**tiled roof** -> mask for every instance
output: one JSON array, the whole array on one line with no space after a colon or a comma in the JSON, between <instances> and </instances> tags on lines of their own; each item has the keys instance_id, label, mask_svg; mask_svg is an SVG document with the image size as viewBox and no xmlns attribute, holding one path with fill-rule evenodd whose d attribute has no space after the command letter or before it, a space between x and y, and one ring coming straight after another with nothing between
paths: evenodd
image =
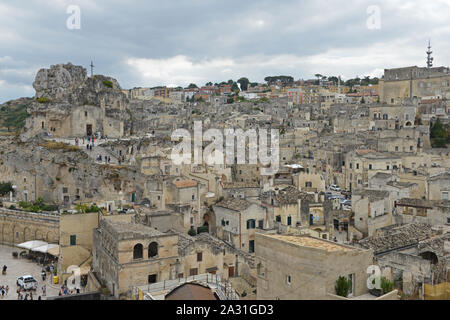
<instances>
[{"instance_id":1,"label":"tiled roof","mask_svg":"<svg viewBox=\"0 0 450 320\"><path fill-rule=\"evenodd\" d=\"M305 195L304 193L300 191L296 188L292 186L288 186L290 187L284 188L285 189L279 191L278 195L276 197L279 203L282 204L296 204L298 203L298 199L302 199Z\"/></svg>"},{"instance_id":2,"label":"tiled roof","mask_svg":"<svg viewBox=\"0 0 450 320\"><path fill-rule=\"evenodd\" d=\"M422 241L431 237L432 235L432 231L430 225L420 224L407 224L409 225L397 226L397 225L380 229L384 234L380 236L367 238L360 241L359 244L363 247L369 249L369 248L373 249L375 254L379 254L393 250L415 245Z\"/></svg>"},{"instance_id":3,"label":"tiled roof","mask_svg":"<svg viewBox=\"0 0 450 320\"><path fill-rule=\"evenodd\" d=\"M177 188L184 188L195 187L197 186L197 182L193 180L178 180L180 181L175 181L173 182Z\"/></svg>"},{"instance_id":4,"label":"tiled roof","mask_svg":"<svg viewBox=\"0 0 450 320\"><path fill-rule=\"evenodd\" d=\"M252 204L246 200L234 198L230 198L222 201L216 204L217 207L221 207L236 211L240 211L245 210Z\"/></svg>"},{"instance_id":5,"label":"tiled roof","mask_svg":"<svg viewBox=\"0 0 450 320\"><path fill-rule=\"evenodd\" d=\"M422 199L404 198L399 200L396 203L396 205L403 206L412 206L417 207L432 208L433 206L431 202L427 200Z\"/></svg>"},{"instance_id":6,"label":"tiled roof","mask_svg":"<svg viewBox=\"0 0 450 320\"><path fill-rule=\"evenodd\" d=\"M236 182L223 182L223 187L224 189L243 188L259 188L259 184L258 183Z\"/></svg>"}]
</instances>

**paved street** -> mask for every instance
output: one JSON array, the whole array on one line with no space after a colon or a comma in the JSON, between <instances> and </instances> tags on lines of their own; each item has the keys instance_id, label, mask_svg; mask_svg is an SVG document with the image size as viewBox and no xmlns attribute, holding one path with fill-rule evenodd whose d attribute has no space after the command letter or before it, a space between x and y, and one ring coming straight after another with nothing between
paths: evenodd
<instances>
[{"instance_id":1,"label":"paved street","mask_svg":"<svg viewBox=\"0 0 450 320\"><path fill-rule=\"evenodd\" d=\"M83 151L91 158L98 163L107 164L104 160L106 155L111 158L110 164L114 164L117 165L118 163L117 155L110 152L104 148L99 146L101 144L107 142L105 139L96 140L92 149L92 151L88 151L86 147L88 143L87 139L85 139L83 144L83 139L79 139L79 143L78 147ZM64 139L60 138L48 137L47 140L53 140L57 142L61 142L75 146L75 139ZM97 161L97 158L100 154L102 157L102 161ZM117 140L112 139L108 139L108 141L116 141Z\"/></svg>"},{"instance_id":2,"label":"paved street","mask_svg":"<svg viewBox=\"0 0 450 320\"><path fill-rule=\"evenodd\" d=\"M41 272L42 268L36 263L26 259L14 258L12 256L12 252L20 252L24 250L22 249L8 246L0 245L0 266L6 265L8 267L6 275L0 275L0 286L9 286L9 294L2 299L5 300L17 300L17 290L16 279L21 276L26 275L32 275L38 282L38 290L34 293L33 291L33 299L37 299L40 294L42 297L42 287L44 284L41 277ZM47 288L47 296L57 296L59 291L59 286L50 284L50 278L48 275L45 283ZM45 300L46 296L41 298Z\"/></svg>"}]
</instances>

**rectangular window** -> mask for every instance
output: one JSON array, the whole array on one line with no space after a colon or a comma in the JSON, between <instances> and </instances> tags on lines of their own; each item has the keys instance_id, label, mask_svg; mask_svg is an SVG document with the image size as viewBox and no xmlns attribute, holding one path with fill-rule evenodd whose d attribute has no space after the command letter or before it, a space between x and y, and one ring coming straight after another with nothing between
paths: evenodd
<instances>
[{"instance_id":1,"label":"rectangular window","mask_svg":"<svg viewBox=\"0 0 450 320\"><path fill-rule=\"evenodd\" d=\"M258 223L258 227L259 229L263 229L264 227L264 220L259 220Z\"/></svg>"},{"instance_id":2,"label":"rectangular window","mask_svg":"<svg viewBox=\"0 0 450 320\"><path fill-rule=\"evenodd\" d=\"M202 252L197 252L197 262L201 262L202 260Z\"/></svg>"},{"instance_id":3,"label":"rectangular window","mask_svg":"<svg viewBox=\"0 0 450 320\"><path fill-rule=\"evenodd\" d=\"M280 216L276 216L276 222L281 222L281 216L279 215Z\"/></svg>"},{"instance_id":4,"label":"rectangular window","mask_svg":"<svg viewBox=\"0 0 450 320\"><path fill-rule=\"evenodd\" d=\"M68 188L64 187L63 189L63 193L66 194L68 193Z\"/></svg>"},{"instance_id":5,"label":"rectangular window","mask_svg":"<svg viewBox=\"0 0 450 320\"><path fill-rule=\"evenodd\" d=\"M194 268L190 269L190 276L198 275L198 269L197 268Z\"/></svg>"},{"instance_id":6,"label":"rectangular window","mask_svg":"<svg viewBox=\"0 0 450 320\"><path fill-rule=\"evenodd\" d=\"M75 246L76 244L76 235L70 235L70 244L71 246Z\"/></svg>"},{"instance_id":7,"label":"rectangular window","mask_svg":"<svg viewBox=\"0 0 450 320\"><path fill-rule=\"evenodd\" d=\"M155 274L151 274L153 275L149 275L148 278L148 284L152 284L157 282L157 275Z\"/></svg>"},{"instance_id":8,"label":"rectangular window","mask_svg":"<svg viewBox=\"0 0 450 320\"><path fill-rule=\"evenodd\" d=\"M353 296L354 288L354 276L353 274L349 274L348 276L348 280L350 281L349 293L348 294L349 296Z\"/></svg>"},{"instance_id":9,"label":"rectangular window","mask_svg":"<svg viewBox=\"0 0 450 320\"><path fill-rule=\"evenodd\" d=\"M442 200L449 200L449 193L447 192L443 192L442 195Z\"/></svg>"}]
</instances>

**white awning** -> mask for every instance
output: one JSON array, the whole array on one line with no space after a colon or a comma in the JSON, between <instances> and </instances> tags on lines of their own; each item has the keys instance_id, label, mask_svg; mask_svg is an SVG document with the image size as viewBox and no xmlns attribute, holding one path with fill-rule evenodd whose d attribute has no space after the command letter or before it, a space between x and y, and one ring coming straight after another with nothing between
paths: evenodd
<instances>
[{"instance_id":1,"label":"white awning","mask_svg":"<svg viewBox=\"0 0 450 320\"><path fill-rule=\"evenodd\" d=\"M44 253L48 253L52 254L53 253L58 252L59 255L59 245L53 244L47 244L42 246L41 246L31 249L32 251Z\"/></svg>"},{"instance_id":2,"label":"white awning","mask_svg":"<svg viewBox=\"0 0 450 320\"><path fill-rule=\"evenodd\" d=\"M30 250L34 248L40 247L46 245L48 245L48 243L43 241L37 240L31 240L33 241L28 241L17 245L17 247L26 249Z\"/></svg>"},{"instance_id":3,"label":"white awning","mask_svg":"<svg viewBox=\"0 0 450 320\"><path fill-rule=\"evenodd\" d=\"M294 164L290 165L285 165L285 167L293 169L303 169L304 167L302 165L298 164Z\"/></svg>"}]
</instances>

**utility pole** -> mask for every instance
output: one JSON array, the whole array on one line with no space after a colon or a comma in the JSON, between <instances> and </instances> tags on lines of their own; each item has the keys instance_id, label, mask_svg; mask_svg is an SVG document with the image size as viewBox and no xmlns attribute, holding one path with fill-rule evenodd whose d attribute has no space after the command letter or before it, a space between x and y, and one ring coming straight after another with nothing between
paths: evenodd
<instances>
[{"instance_id":1,"label":"utility pole","mask_svg":"<svg viewBox=\"0 0 450 320\"><path fill-rule=\"evenodd\" d=\"M433 66L433 62L434 58L431 56L433 52L432 50L431 52L431 45L430 40L429 40L427 53L427 68L429 69Z\"/></svg>"},{"instance_id":2,"label":"utility pole","mask_svg":"<svg viewBox=\"0 0 450 320\"><path fill-rule=\"evenodd\" d=\"M94 65L92 60L90 66L91 68L91 78L93 75Z\"/></svg>"}]
</instances>

